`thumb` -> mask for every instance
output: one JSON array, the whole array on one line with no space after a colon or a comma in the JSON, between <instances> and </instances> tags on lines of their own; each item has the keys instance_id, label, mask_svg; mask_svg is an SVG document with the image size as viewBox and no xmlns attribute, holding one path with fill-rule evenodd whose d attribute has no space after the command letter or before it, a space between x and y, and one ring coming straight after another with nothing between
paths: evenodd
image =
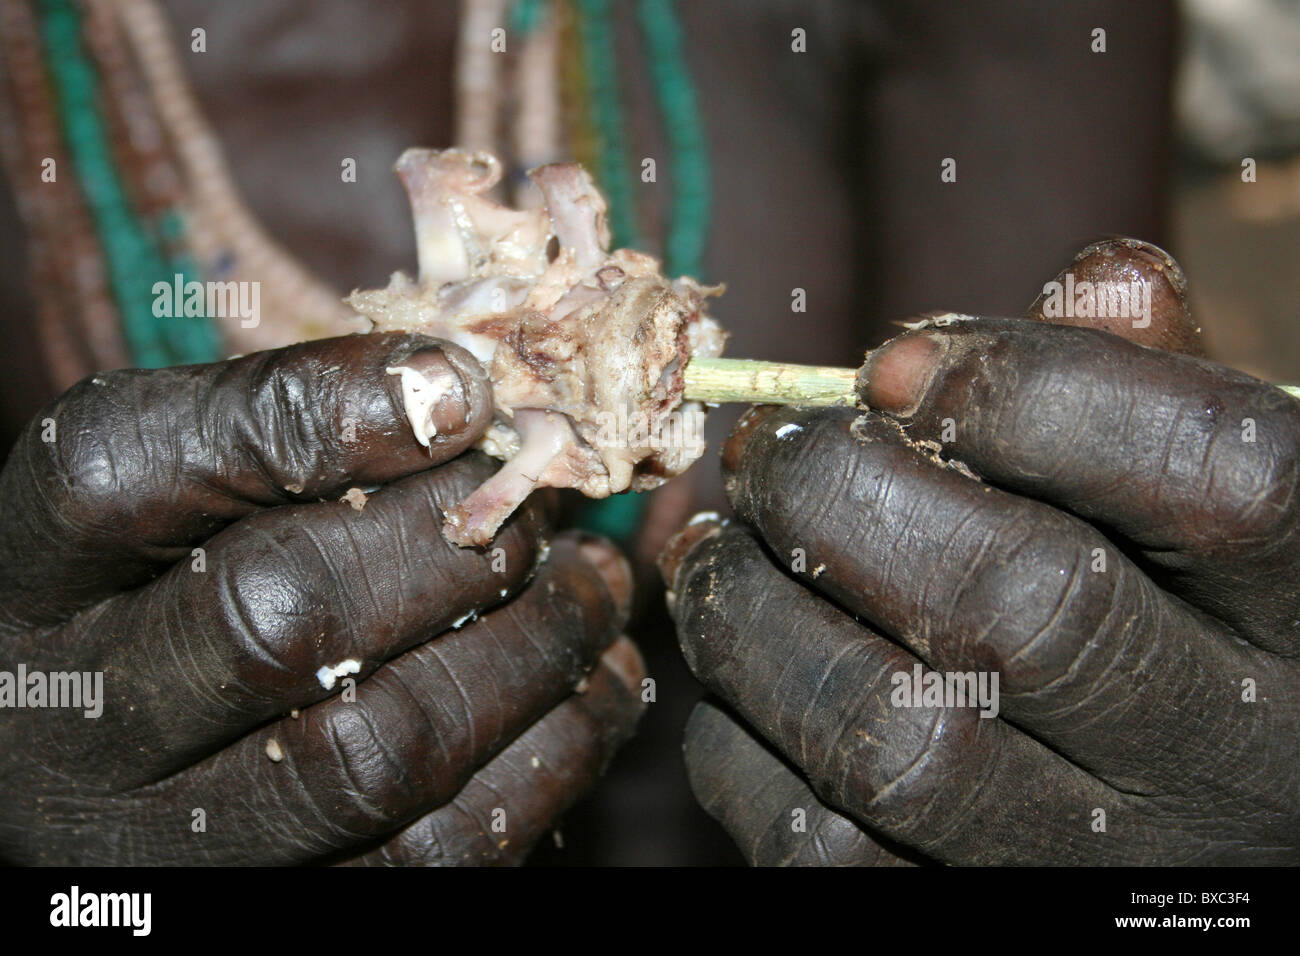
<instances>
[{"instance_id":1,"label":"thumb","mask_svg":"<svg viewBox=\"0 0 1300 956\"><path fill-rule=\"evenodd\" d=\"M1183 271L1171 255L1153 244L1130 238L1112 238L1088 245L1077 254L1072 263L1046 284L1026 314L1029 319L1046 323L1100 329L1139 344L1167 351L1204 357L1199 325L1193 320L1187 302L1187 283Z\"/></svg>"},{"instance_id":2,"label":"thumb","mask_svg":"<svg viewBox=\"0 0 1300 956\"><path fill-rule=\"evenodd\" d=\"M0 543L0 605L22 610L28 623L50 623L122 589L143 583L226 525L262 508L339 496L351 486L381 485L451 459L476 442L492 418L492 399L487 377L467 351L420 335L372 334L321 340L208 365L101 373L73 387L33 420L0 476L0 512L7 531ZM426 389L413 403L403 368L418 373ZM418 443L409 422L414 416L432 437L427 448Z\"/></svg>"}]
</instances>

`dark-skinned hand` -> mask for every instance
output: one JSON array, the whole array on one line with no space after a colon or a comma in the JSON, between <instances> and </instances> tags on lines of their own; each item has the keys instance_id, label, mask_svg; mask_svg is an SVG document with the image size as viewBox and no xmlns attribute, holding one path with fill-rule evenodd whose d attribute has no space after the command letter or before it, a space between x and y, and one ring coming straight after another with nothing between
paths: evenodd
<instances>
[{"instance_id":1,"label":"dark-skinned hand","mask_svg":"<svg viewBox=\"0 0 1300 956\"><path fill-rule=\"evenodd\" d=\"M0 854L9 862L115 864L343 862L443 864L519 861L560 814L590 787L640 715L641 659L620 633L631 592L630 571L613 547L595 538L560 536L544 555L548 521L537 504L520 511L488 550L456 548L442 538L442 511L491 474L493 462L470 451L492 415L485 379L467 352L415 335L368 335L320 341L207 366L103 374L74 387L34 419L0 475L0 669L102 674L102 713L66 708L0 709ZM418 446L406 421L398 381L386 368L416 366L447 389L434 414L438 433L430 451ZM359 509L339 499L355 486L371 492Z\"/></svg>"},{"instance_id":2,"label":"dark-skinned hand","mask_svg":"<svg viewBox=\"0 0 1300 956\"><path fill-rule=\"evenodd\" d=\"M718 699L700 704L687 727L686 758L694 793L755 864L1273 864L1300 861L1300 402L1273 386L1199 357L1178 266L1153 247L1117 240L1087 249L1071 268L1076 280L1141 278L1153 284L1151 321L1050 318L1041 299L1026 320L981 319L910 331L872 353L858 384L872 412L759 407L741 421L722 457L736 522L698 521L679 534L662 557L681 645L694 672ZM949 699L917 707L894 693L919 664L923 672L997 674L1001 693L996 718Z\"/></svg>"}]
</instances>

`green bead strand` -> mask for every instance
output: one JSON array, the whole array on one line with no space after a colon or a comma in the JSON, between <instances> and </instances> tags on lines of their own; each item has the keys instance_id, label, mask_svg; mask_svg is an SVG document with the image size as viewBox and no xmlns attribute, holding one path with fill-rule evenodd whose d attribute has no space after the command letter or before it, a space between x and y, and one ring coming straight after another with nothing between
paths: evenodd
<instances>
[{"instance_id":1,"label":"green bead strand","mask_svg":"<svg viewBox=\"0 0 1300 956\"><path fill-rule=\"evenodd\" d=\"M515 0L510 9L508 25L511 33L524 37L530 34L538 25L541 21L546 4L546 0Z\"/></svg>"},{"instance_id":2,"label":"green bead strand","mask_svg":"<svg viewBox=\"0 0 1300 956\"><path fill-rule=\"evenodd\" d=\"M219 337L206 319L190 317L160 318L153 315L153 285L160 280L171 282L175 269L170 269L146 228L138 221L115 168L105 126L99 113L100 97L96 76L82 48L80 11L70 0L40 0L42 36L65 138L103 250L110 285L119 308L125 338L137 366L158 367L176 363L213 361L221 356Z\"/></svg>"},{"instance_id":3,"label":"green bead strand","mask_svg":"<svg viewBox=\"0 0 1300 956\"><path fill-rule=\"evenodd\" d=\"M580 15L579 30L590 95L591 121L596 132L597 164L596 176L608 199L611 233L614 248L639 246L639 241L629 160L627 156L612 27L609 16L610 0L576 0Z\"/></svg>"},{"instance_id":4,"label":"green bead strand","mask_svg":"<svg viewBox=\"0 0 1300 956\"><path fill-rule=\"evenodd\" d=\"M672 153L670 169L674 188L670 230L665 242L666 272L671 275L690 275L700 279L711 206L709 162L696 93L686 61L681 27L676 17L672 0L639 0L637 12L647 46L651 77Z\"/></svg>"}]
</instances>

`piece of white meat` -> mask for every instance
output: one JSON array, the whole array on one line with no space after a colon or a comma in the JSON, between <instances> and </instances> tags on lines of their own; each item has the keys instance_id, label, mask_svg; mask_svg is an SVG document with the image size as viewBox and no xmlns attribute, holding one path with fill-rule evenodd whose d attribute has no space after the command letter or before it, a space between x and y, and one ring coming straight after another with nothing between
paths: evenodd
<instances>
[{"instance_id":1,"label":"piece of white meat","mask_svg":"<svg viewBox=\"0 0 1300 956\"><path fill-rule=\"evenodd\" d=\"M492 154L409 149L395 166L411 200L417 237L419 280L395 272L386 289L353 292L348 304L372 320L376 331L417 331L454 342L470 351L489 373L495 400L494 422L479 446L506 463L496 474L447 513L443 533L460 546L487 546L500 526L536 486L575 488L592 498L653 488L686 469L703 454L701 404L683 401L683 369L692 355L719 356L727 334L704 312L705 300L722 287L704 287L688 277L668 280L653 257L627 249L610 252L605 202L588 174L577 164L552 164L529 172L545 202L540 208L515 211L486 196L501 177L501 164ZM398 368L412 425L421 441L428 444L428 409L438 398L422 392L419 373Z\"/></svg>"}]
</instances>

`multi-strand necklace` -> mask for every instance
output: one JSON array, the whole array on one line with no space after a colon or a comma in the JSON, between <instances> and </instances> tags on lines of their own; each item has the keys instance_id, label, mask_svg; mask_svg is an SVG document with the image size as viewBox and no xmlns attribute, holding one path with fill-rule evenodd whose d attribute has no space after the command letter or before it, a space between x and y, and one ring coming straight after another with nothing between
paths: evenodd
<instances>
[{"instance_id":1,"label":"multi-strand necklace","mask_svg":"<svg viewBox=\"0 0 1300 956\"><path fill-rule=\"evenodd\" d=\"M27 229L39 335L52 380L60 389L94 371L123 366L153 367L198 362L358 329L358 323L339 295L272 239L246 205L185 74L176 44L156 0L0 0L0 44L5 68L0 78L0 139L6 171ZM508 161L517 202L532 202L523 172L537 164L575 158L592 170L610 203L610 223L615 246L645 246L636 187L642 164L629 154L612 0L464 0L457 49L455 146L490 149ZM699 276L709 211L709 171L699 112L672 0L635 0L636 24L666 143L671 202L661 240L667 273ZM253 325L159 307L159 288L193 282L258 284L261 319ZM625 533L634 510L631 502L602 509L606 531Z\"/></svg>"}]
</instances>

